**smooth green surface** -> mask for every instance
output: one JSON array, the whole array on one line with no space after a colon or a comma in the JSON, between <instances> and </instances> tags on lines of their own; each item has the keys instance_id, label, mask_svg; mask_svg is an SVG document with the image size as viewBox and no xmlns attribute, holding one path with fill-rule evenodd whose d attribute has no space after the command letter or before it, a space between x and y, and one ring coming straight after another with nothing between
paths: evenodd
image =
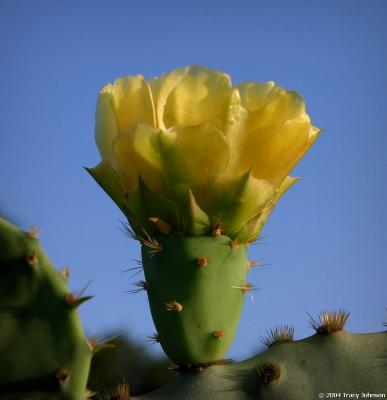
<instances>
[{"instance_id":1,"label":"smooth green surface","mask_svg":"<svg viewBox=\"0 0 387 400\"><path fill-rule=\"evenodd\" d=\"M149 248L143 245L142 256L146 280L149 284L148 294L152 315L162 347L170 359L178 365L208 362L224 358L232 342L240 316L245 295L240 288L244 286L248 269L245 245L234 248L230 247L231 239L225 236L214 237L210 236L194 237L158 236L157 241L162 245L162 250L154 254L150 253ZM184 307L181 312L167 310L166 303L176 301ZM207 257L208 264L200 267L196 261L200 257ZM224 332L224 336L218 339L214 334L220 330Z\"/></svg>"},{"instance_id":2,"label":"smooth green surface","mask_svg":"<svg viewBox=\"0 0 387 400\"><path fill-rule=\"evenodd\" d=\"M64 298L70 293L66 280L51 264L40 245L38 240L3 220L0 220L0 371L0 398L22 398L22 392L27 399L82 400L86 385L92 352L87 344L76 309L71 307ZM66 380L60 381L55 377L60 368L68 369L71 373ZM28 263L27 256L36 253L36 263Z\"/></svg>"},{"instance_id":3,"label":"smooth green surface","mask_svg":"<svg viewBox=\"0 0 387 400\"><path fill-rule=\"evenodd\" d=\"M360 399L363 393L384 394L387 399L387 332L367 334L353 334L345 332L339 332L328 335L315 335L299 341L274 345L264 352L248 360L228 366L213 366L200 373L188 373L182 374L169 384L147 395L133 398L140 400L208 400L312 400L321 398L318 394L323 393L325 398L329 398L328 393L341 393L340 399L344 398L344 394L359 394ZM257 369L268 363L276 363L281 374L277 381L264 385L258 378Z\"/></svg>"}]
</instances>

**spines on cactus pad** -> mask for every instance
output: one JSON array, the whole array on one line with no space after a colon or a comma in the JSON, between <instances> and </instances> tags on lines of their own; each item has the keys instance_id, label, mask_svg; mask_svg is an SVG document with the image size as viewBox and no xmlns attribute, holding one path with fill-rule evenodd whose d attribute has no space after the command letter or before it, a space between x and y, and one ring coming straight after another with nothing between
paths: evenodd
<instances>
[{"instance_id":1,"label":"spines on cactus pad","mask_svg":"<svg viewBox=\"0 0 387 400\"><path fill-rule=\"evenodd\" d=\"M205 363L221 359L224 357L233 339L246 293L253 287L246 283L248 264L246 256L246 246L235 241L226 236L206 236L196 237L160 236L155 238L158 248L146 244L142 244L142 257L145 276L145 281L138 283L148 294L152 316L156 326L158 338L164 350L171 360L180 365Z\"/></svg>"},{"instance_id":2,"label":"spines on cactus pad","mask_svg":"<svg viewBox=\"0 0 387 400\"><path fill-rule=\"evenodd\" d=\"M318 325L312 324L317 334L301 340L290 340L293 333L292 329L288 327L271 330L267 339L268 349L254 357L245 361L228 365L215 365L208 368L182 371L171 383L147 395L131 398L135 400L201 400L205 399L218 400L309 400L320 398L328 398L330 394L340 394L339 398L344 398L344 394L359 394L348 398L384 398L387 394L387 367L385 351L387 347L387 331L377 333L357 334L350 333L343 330L343 323L348 314L344 312L327 313L323 312Z\"/></svg>"},{"instance_id":3,"label":"spines on cactus pad","mask_svg":"<svg viewBox=\"0 0 387 400\"><path fill-rule=\"evenodd\" d=\"M90 362L93 351L89 347L78 317L77 307L89 297L80 297L70 292L67 284L68 270L58 271L54 268L39 243L36 230L24 232L7 222L0 219L0 379L0 393L3 399L14 399L27 398L33 400L81 400L85 394Z\"/></svg>"}]
</instances>

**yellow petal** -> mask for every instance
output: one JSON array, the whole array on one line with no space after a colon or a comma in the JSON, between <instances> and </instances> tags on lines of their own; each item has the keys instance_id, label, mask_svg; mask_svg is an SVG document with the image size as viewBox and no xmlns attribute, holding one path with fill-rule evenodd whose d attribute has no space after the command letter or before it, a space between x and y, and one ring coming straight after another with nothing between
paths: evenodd
<instances>
[{"instance_id":1,"label":"yellow petal","mask_svg":"<svg viewBox=\"0 0 387 400\"><path fill-rule=\"evenodd\" d=\"M199 125L205 123L211 123L221 130L224 130L227 120L227 110L229 103L232 89L231 85L230 76L211 69L199 66L192 66L177 69L151 82L151 87L156 106L158 124L162 128Z\"/></svg>"},{"instance_id":2,"label":"yellow petal","mask_svg":"<svg viewBox=\"0 0 387 400\"><path fill-rule=\"evenodd\" d=\"M305 113L304 115L296 119L288 121L282 125L276 126L264 126L257 130L250 133L245 144L245 158L244 162L253 167L253 175L260 179L266 179L276 187L282 182L313 142L311 135L311 127L309 119Z\"/></svg>"},{"instance_id":3,"label":"yellow petal","mask_svg":"<svg viewBox=\"0 0 387 400\"><path fill-rule=\"evenodd\" d=\"M172 185L184 183L192 187L198 185L207 185L214 181L219 174L225 169L229 158L229 150L227 142L222 133L213 126L208 124L198 126L178 128L173 128L167 131L162 131L161 137L163 152L164 168L168 183Z\"/></svg>"},{"instance_id":4,"label":"yellow petal","mask_svg":"<svg viewBox=\"0 0 387 400\"><path fill-rule=\"evenodd\" d=\"M295 92L287 92L281 87L271 81L264 83L245 82L237 86L241 100L241 106L248 112L244 123L233 141L233 150L231 166L234 171L241 173L247 169L252 168L255 176L261 179L268 180L276 185L280 183L292 168L288 166L295 151L288 152L291 142L297 151L300 146L298 140L303 141L310 126L309 118L305 112L304 100ZM294 128L296 124L305 126L297 131L300 136L294 143L295 137L289 139L289 124ZM282 136L278 136L279 132L283 132ZM298 158L293 162L293 166L297 162ZM297 134L294 129L292 133ZM281 154L278 158L276 154ZM285 159L280 159L283 155Z\"/></svg>"},{"instance_id":5,"label":"yellow petal","mask_svg":"<svg viewBox=\"0 0 387 400\"><path fill-rule=\"evenodd\" d=\"M165 129L165 126L163 120L164 109L166 101L170 93L176 86L180 80L184 78L187 74L188 66L183 68L178 68L169 73L160 76L153 79L149 82L149 86L151 90L152 96L154 103L156 118L156 123L158 127Z\"/></svg>"},{"instance_id":6,"label":"yellow petal","mask_svg":"<svg viewBox=\"0 0 387 400\"><path fill-rule=\"evenodd\" d=\"M260 108L255 111L249 112L245 129L249 132L256 130L264 126L271 125L279 125L284 123L289 120L295 119L301 116L305 115L305 104L303 99L297 92L284 92L272 97L273 98Z\"/></svg>"},{"instance_id":7,"label":"yellow petal","mask_svg":"<svg viewBox=\"0 0 387 400\"><path fill-rule=\"evenodd\" d=\"M248 114L246 110L242 107L241 102L240 93L235 87L231 93L227 116L227 125L225 129L225 135L229 144L230 152L230 157L227 169L224 174L227 176L234 176L244 172L241 170L240 159L243 155L243 149L246 136L246 132L244 128L245 122Z\"/></svg>"},{"instance_id":8,"label":"yellow petal","mask_svg":"<svg viewBox=\"0 0 387 400\"><path fill-rule=\"evenodd\" d=\"M115 169L119 174L122 180L123 185L129 190L137 185L139 176L141 176L146 184L153 190L157 192L161 191L163 187L162 164L160 154L159 140L160 130L143 124L138 125L132 125L129 129L126 134L118 135L114 142L113 151L113 164Z\"/></svg>"},{"instance_id":9,"label":"yellow petal","mask_svg":"<svg viewBox=\"0 0 387 400\"><path fill-rule=\"evenodd\" d=\"M118 133L116 121L115 116L112 105L110 93L103 90L100 94L97 103L95 118L95 137L96 143L100 153L102 159L106 158L110 158L112 153L112 144L114 139Z\"/></svg>"},{"instance_id":10,"label":"yellow petal","mask_svg":"<svg viewBox=\"0 0 387 400\"><path fill-rule=\"evenodd\" d=\"M106 85L102 92L110 93L119 132L124 134L130 125L136 123L144 123L155 127L155 114L151 92L148 84L140 74L135 76L129 76L117 79L113 85Z\"/></svg>"},{"instance_id":11,"label":"yellow petal","mask_svg":"<svg viewBox=\"0 0 387 400\"><path fill-rule=\"evenodd\" d=\"M241 97L242 105L248 112L253 112L259 110L263 106L269 102L274 98L280 94L286 92L283 88L277 85L273 81L269 81L264 83L252 82L245 82L237 85L237 89L238 89Z\"/></svg>"}]
</instances>

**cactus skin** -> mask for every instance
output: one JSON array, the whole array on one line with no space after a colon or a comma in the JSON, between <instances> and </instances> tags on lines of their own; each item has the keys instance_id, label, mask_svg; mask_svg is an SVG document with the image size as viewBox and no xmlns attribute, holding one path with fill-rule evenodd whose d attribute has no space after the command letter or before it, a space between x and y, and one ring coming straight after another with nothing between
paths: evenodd
<instances>
[{"instance_id":1,"label":"cactus skin","mask_svg":"<svg viewBox=\"0 0 387 400\"><path fill-rule=\"evenodd\" d=\"M24 232L0 218L0 359L0 399L63 400L81 400L85 394L90 363L93 351L89 347L81 326L76 308L85 298L75 298L69 291L66 280L66 274L61 275L51 264L33 233Z\"/></svg>"},{"instance_id":2,"label":"cactus skin","mask_svg":"<svg viewBox=\"0 0 387 400\"><path fill-rule=\"evenodd\" d=\"M246 246L234 242L226 236L179 237L175 236L158 236L159 251L153 250L143 244L142 255L147 290L153 319L155 323L160 343L168 357L178 365L206 363L223 358L232 342L237 326L245 295L249 288L244 289L248 266L246 255Z\"/></svg>"},{"instance_id":3,"label":"cactus skin","mask_svg":"<svg viewBox=\"0 0 387 400\"><path fill-rule=\"evenodd\" d=\"M364 334L354 334L342 331L326 335L317 334L305 339L293 342L276 343L266 351L246 361L226 366L212 366L200 372L182 373L171 383L149 394L138 397L131 397L132 400L199 400L203 399L220 400L311 400L319 398L319 393L361 393L379 393L387 394L387 361L385 355L387 344L387 332Z\"/></svg>"}]
</instances>

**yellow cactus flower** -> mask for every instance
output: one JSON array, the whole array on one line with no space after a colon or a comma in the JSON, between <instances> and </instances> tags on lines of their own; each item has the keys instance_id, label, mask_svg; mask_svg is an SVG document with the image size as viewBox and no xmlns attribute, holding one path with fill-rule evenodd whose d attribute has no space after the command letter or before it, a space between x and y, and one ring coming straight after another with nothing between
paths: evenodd
<instances>
[{"instance_id":1,"label":"yellow cactus flower","mask_svg":"<svg viewBox=\"0 0 387 400\"><path fill-rule=\"evenodd\" d=\"M122 77L102 88L97 105L95 135L102 162L89 172L125 213L135 232L151 231L162 223L177 232L193 235L210 233L215 225L220 225L223 233L244 241L251 241L255 239L279 197L295 182L295 178L289 178L289 173L317 138L320 130L312 125L301 96L295 92L288 91L272 82L262 83L248 82L233 86L229 75L201 66L192 66L178 69L147 82L141 75Z\"/></svg>"}]
</instances>

